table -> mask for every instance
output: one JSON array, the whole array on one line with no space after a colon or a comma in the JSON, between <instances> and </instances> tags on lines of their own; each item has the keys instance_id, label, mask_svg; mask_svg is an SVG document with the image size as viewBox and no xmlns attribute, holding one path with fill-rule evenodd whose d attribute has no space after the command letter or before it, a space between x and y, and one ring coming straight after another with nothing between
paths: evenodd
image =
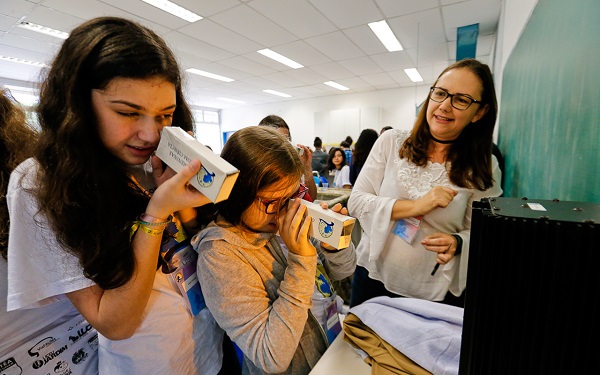
<instances>
[{"instance_id":1,"label":"table","mask_svg":"<svg viewBox=\"0 0 600 375\"><path fill-rule=\"evenodd\" d=\"M329 375L338 374L367 375L371 375L371 367L363 361L363 360L353 347L343 339L344 333L343 330L326 351L313 369L308 375Z\"/></svg>"}]
</instances>

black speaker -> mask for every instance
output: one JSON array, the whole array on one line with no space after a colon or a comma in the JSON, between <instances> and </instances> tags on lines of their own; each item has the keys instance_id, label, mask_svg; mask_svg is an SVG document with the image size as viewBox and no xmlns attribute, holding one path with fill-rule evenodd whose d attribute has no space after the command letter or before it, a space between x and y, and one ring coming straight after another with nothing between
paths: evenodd
<instances>
[{"instance_id":1,"label":"black speaker","mask_svg":"<svg viewBox=\"0 0 600 375\"><path fill-rule=\"evenodd\" d=\"M473 205L471 233L459 375L510 374L600 374L600 348L598 336L600 329L600 286L598 268L600 257L600 203L568 202L511 198L486 198Z\"/></svg>"}]
</instances>

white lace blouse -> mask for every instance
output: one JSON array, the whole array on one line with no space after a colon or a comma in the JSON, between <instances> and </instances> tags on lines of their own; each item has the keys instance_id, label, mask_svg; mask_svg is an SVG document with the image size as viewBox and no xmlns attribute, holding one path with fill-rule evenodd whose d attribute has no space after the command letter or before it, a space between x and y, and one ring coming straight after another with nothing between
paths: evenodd
<instances>
[{"instance_id":1,"label":"white lace blouse","mask_svg":"<svg viewBox=\"0 0 600 375\"><path fill-rule=\"evenodd\" d=\"M399 149L410 131L392 130L382 134L376 142L353 188L348 204L350 214L358 219L363 231L362 238L357 248L358 264L368 270L371 278L381 281L389 291L405 296L436 301L443 300L448 290L458 297L466 287L467 265L468 260L472 202L482 198L499 196L502 192L500 185L501 175L497 160L493 158L493 168L494 186L485 191L459 187L451 183L444 164L428 162L425 167L417 166L407 160L399 158ZM447 207L435 209L424 216L414 239L412 245L394 233L396 222L390 219L393 205L397 199L414 200L423 196L435 186L439 185L454 188L458 193ZM420 242L426 236L438 232L460 235L463 240L462 253L440 268L433 277L431 273L436 263L436 253L424 249Z\"/></svg>"}]
</instances>

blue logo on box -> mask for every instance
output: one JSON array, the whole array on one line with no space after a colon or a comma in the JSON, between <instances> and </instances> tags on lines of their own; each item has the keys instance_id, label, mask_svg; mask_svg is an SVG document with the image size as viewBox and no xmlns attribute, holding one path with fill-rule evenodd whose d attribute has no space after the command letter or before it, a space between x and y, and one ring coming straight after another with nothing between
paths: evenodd
<instances>
[{"instance_id":1,"label":"blue logo on box","mask_svg":"<svg viewBox=\"0 0 600 375\"><path fill-rule=\"evenodd\" d=\"M320 233L322 237L326 238L330 237L333 233L333 230L334 222L328 223L320 217L318 228Z\"/></svg>"},{"instance_id":2,"label":"blue logo on box","mask_svg":"<svg viewBox=\"0 0 600 375\"><path fill-rule=\"evenodd\" d=\"M209 187L213 184L215 173L213 172L208 171L203 165L202 168L203 172L204 170L204 174L201 176L200 172L197 176L198 183L203 187Z\"/></svg>"}]
</instances>

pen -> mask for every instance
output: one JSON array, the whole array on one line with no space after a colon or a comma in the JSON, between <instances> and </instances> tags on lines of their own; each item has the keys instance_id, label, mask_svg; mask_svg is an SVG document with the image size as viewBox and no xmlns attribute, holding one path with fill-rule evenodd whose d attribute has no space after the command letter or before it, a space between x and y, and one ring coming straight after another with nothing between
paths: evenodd
<instances>
[{"instance_id":1,"label":"pen","mask_svg":"<svg viewBox=\"0 0 600 375\"><path fill-rule=\"evenodd\" d=\"M438 269L440 265L439 263L436 263L431 273L431 276L434 276Z\"/></svg>"}]
</instances>

